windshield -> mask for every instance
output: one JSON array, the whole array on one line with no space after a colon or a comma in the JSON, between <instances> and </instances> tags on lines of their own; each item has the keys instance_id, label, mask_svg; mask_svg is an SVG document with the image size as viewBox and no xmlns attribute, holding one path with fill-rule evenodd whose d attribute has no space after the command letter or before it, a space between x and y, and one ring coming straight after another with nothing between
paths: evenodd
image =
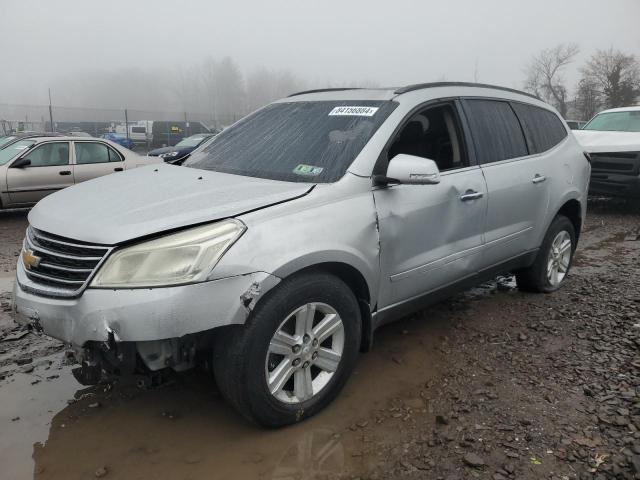
<instances>
[{"instance_id":1,"label":"windshield","mask_svg":"<svg viewBox=\"0 0 640 480\"><path fill-rule=\"evenodd\" d=\"M11 145L4 149L0 150L0 166L4 165L20 153L35 143L35 140L21 140Z\"/></svg>"},{"instance_id":2,"label":"windshield","mask_svg":"<svg viewBox=\"0 0 640 480\"><path fill-rule=\"evenodd\" d=\"M196 146L203 141L206 137L200 136L193 136L185 138L178 143L177 142L176 147L194 147Z\"/></svg>"},{"instance_id":3,"label":"windshield","mask_svg":"<svg viewBox=\"0 0 640 480\"><path fill-rule=\"evenodd\" d=\"M625 111L602 113L597 115L586 125L581 129L586 130L612 131L633 132L640 132L640 110L634 111Z\"/></svg>"},{"instance_id":4,"label":"windshield","mask_svg":"<svg viewBox=\"0 0 640 480\"><path fill-rule=\"evenodd\" d=\"M307 102L276 103L259 110L216 136L206 147L200 149L185 162L184 166L227 173L286 181L323 183L334 182L343 176L349 166L375 132L398 104L388 101L318 101Z\"/></svg>"},{"instance_id":5,"label":"windshield","mask_svg":"<svg viewBox=\"0 0 640 480\"><path fill-rule=\"evenodd\" d=\"M15 139L17 137L15 136L3 136L5 137L0 137L0 147Z\"/></svg>"}]
</instances>

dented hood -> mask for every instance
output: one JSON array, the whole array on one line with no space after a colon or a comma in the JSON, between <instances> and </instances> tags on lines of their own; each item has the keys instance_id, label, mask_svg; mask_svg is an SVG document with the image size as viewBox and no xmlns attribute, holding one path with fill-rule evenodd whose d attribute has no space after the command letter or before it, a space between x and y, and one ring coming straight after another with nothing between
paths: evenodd
<instances>
[{"instance_id":1,"label":"dented hood","mask_svg":"<svg viewBox=\"0 0 640 480\"><path fill-rule=\"evenodd\" d=\"M574 134L576 138L581 145L588 153L622 152L640 151L640 132L599 131L593 130L575 130Z\"/></svg>"},{"instance_id":2,"label":"dented hood","mask_svg":"<svg viewBox=\"0 0 640 480\"><path fill-rule=\"evenodd\" d=\"M111 245L160 232L187 226L234 216L302 196L311 190L313 184L285 182L233 175L164 164L160 164L109 175L62 190L43 199L29 213L29 223L42 231L81 241Z\"/></svg>"}]
</instances>

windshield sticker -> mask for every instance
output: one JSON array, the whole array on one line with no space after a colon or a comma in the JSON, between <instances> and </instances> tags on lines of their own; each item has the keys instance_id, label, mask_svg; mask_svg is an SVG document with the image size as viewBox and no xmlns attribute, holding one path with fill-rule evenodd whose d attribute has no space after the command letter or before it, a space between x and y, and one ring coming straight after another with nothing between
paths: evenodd
<instances>
[{"instance_id":1,"label":"windshield sticker","mask_svg":"<svg viewBox=\"0 0 640 480\"><path fill-rule=\"evenodd\" d=\"M293 173L300 175L311 176L316 176L320 174L324 169L321 167L314 166L302 164L299 164L293 169Z\"/></svg>"},{"instance_id":2,"label":"windshield sticker","mask_svg":"<svg viewBox=\"0 0 640 480\"><path fill-rule=\"evenodd\" d=\"M329 114L329 116L359 116L370 117L374 115L380 107L358 106L338 106L333 109Z\"/></svg>"}]
</instances>

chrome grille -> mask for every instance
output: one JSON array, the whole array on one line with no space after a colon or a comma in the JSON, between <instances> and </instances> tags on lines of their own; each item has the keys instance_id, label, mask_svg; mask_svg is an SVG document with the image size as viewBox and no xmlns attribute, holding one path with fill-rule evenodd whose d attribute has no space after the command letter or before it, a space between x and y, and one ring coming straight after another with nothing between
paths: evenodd
<instances>
[{"instance_id":1,"label":"chrome grille","mask_svg":"<svg viewBox=\"0 0 640 480\"><path fill-rule=\"evenodd\" d=\"M30 281L28 285L21 285L35 293L47 296L64 297L74 297L79 295L92 277L93 273L106 257L110 251L111 247L73 240L40 231L30 226L27 231L24 243L24 250L31 253L40 261L27 266L24 257L22 258L25 274Z\"/></svg>"}]
</instances>

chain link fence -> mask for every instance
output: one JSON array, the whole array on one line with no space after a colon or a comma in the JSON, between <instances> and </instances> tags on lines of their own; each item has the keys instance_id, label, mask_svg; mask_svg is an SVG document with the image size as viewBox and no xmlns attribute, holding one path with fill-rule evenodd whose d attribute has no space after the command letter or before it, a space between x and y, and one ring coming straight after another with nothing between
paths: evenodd
<instances>
[{"instance_id":1,"label":"chain link fence","mask_svg":"<svg viewBox=\"0 0 640 480\"><path fill-rule=\"evenodd\" d=\"M215 113L156 111L148 111L124 108L120 109L108 109L65 107L41 105L0 104L0 136L17 132L57 132L61 133L84 132L97 137L109 133L125 135L139 145L144 145L149 148L170 145L174 145L182 139L194 134L220 130L238 120L242 115L231 114L223 115Z\"/></svg>"}]
</instances>

